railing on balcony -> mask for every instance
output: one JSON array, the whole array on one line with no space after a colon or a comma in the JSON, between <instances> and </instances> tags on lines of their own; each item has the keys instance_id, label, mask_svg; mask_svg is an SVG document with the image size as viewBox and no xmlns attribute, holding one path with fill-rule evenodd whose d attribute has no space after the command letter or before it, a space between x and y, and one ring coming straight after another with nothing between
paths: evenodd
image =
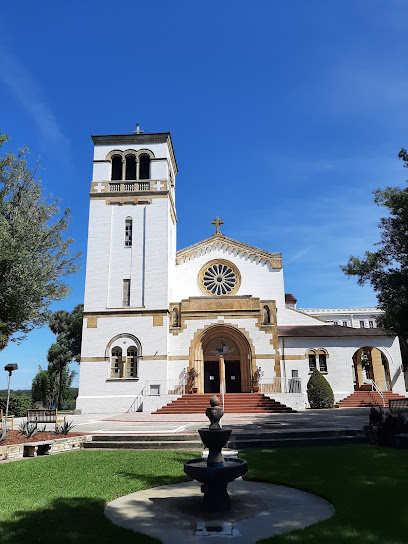
<instances>
[{"instance_id":1,"label":"railing on balcony","mask_svg":"<svg viewBox=\"0 0 408 544\"><path fill-rule=\"evenodd\" d=\"M295 377L286 379L284 378L274 378L270 380L266 379L261 379L259 384L261 393L291 393L293 394L302 392L302 387L301 378Z\"/></svg>"},{"instance_id":2,"label":"railing on balcony","mask_svg":"<svg viewBox=\"0 0 408 544\"><path fill-rule=\"evenodd\" d=\"M151 190L151 181L127 181L125 182L113 182L109 183L109 192L142 192ZM161 185L164 183L160 181Z\"/></svg>"}]
</instances>

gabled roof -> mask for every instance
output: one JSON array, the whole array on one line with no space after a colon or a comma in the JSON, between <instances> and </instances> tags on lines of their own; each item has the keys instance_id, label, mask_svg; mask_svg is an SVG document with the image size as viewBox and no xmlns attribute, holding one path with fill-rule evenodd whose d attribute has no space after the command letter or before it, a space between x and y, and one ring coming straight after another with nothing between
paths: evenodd
<instances>
[{"instance_id":1,"label":"gabled roof","mask_svg":"<svg viewBox=\"0 0 408 544\"><path fill-rule=\"evenodd\" d=\"M323 326L315 325L311 326L303 325L298 326L278 326L278 336L282 337L348 337L352 336L356 337L385 336L395 336L395 333L378 328L355 328L336 325L321 325Z\"/></svg>"},{"instance_id":2,"label":"gabled roof","mask_svg":"<svg viewBox=\"0 0 408 544\"><path fill-rule=\"evenodd\" d=\"M207 249L219 249L223 248L231 251L236 255L251 257L258 262L263 261L270 264L271 267L275 269L282 269L282 257L281 253L271 253L229 238L220 233L215 233L214 235L202 241L188 247L177 252L176 259L177 264L180 264L196 257L207 251Z\"/></svg>"}]
</instances>

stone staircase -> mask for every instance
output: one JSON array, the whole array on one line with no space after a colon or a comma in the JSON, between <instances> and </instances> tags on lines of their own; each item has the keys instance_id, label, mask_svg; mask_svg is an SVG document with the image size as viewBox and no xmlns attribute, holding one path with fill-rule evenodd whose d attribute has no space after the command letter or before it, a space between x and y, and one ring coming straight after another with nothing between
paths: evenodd
<instances>
[{"instance_id":1,"label":"stone staircase","mask_svg":"<svg viewBox=\"0 0 408 544\"><path fill-rule=\"evenodd\" d=\"M293 413L296 411L268 397L261 393L225 393L225 400L224 411L229 414L234 413ZM186 394L158 410L153 414L185 414L204 413L206 408L210 405L209 400L214 394Z\"/></svg>"},{"instance_id":2,"label":"stone staircase","mask_svg":"<svg viewBox=\"0 0 408 544\"><path fill-rule=\"evenodd\" d=\"M234 431L226 447L235 450L245 448L267 448L309 446L318 446L363 443L365 439L362 429L324 429L318 430L300 430L267 432L263 431L239 433ZM83 445L85 449L107 450L184 450L201 452L204 448L198 433L170 434L106 435L94 435L91 442L85 442Z\"/></svg>"},{"instance_id":3,"label":"stone staircase","mask_svg":"<svg viewBox=\"0 0 408 544\"><path fill-rule=\"evenodd\" d=\"M366 407L377 406L383 406L383 400L379 393L374 391L355 391L355 392L339 402L334 406L337 408ZM385 407L389 408L388 407L388 401L391 399L401 399L406 398L398 394L390 392L382 392L385 397Z\"/></svg>"}]
</instances>

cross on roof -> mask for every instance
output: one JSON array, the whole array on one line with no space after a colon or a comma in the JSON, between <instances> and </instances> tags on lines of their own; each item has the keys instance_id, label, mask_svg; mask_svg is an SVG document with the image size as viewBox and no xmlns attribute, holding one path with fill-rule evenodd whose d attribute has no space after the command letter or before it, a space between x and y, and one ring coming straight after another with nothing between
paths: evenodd
<instances>
[{"instance_id":1,"label":"cross on roof","mask_svg":"<svg viewBox=\"0 0 408 544\"><path fill-rule=\"evenodd\" d=\"M217 216L215 220L211 222L213 223L212 224L216 226L216 230L215 234L221 234L220 231L220 225L224 224L224 221L220 220L221 219Z\"/></svg>"}]
</instances>

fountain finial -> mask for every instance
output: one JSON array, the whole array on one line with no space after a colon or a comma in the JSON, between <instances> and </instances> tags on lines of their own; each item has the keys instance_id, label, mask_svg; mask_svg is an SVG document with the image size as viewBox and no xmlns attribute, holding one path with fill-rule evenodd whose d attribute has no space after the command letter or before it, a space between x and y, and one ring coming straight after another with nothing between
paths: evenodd
<instances>
[{"instance_id":1,"label":"fountain finial","mask_svg":"<svg viewBox=\"0 0 408 544\"><path fill-rule=\"evenodd\" d=\"M210 398L210 406L206 408L206 415L210 421L209 430L217 430L221 428L220 421L224 414L223 410L219 405L220 401L217 395Z\"/></svg>"}]
</instances>

